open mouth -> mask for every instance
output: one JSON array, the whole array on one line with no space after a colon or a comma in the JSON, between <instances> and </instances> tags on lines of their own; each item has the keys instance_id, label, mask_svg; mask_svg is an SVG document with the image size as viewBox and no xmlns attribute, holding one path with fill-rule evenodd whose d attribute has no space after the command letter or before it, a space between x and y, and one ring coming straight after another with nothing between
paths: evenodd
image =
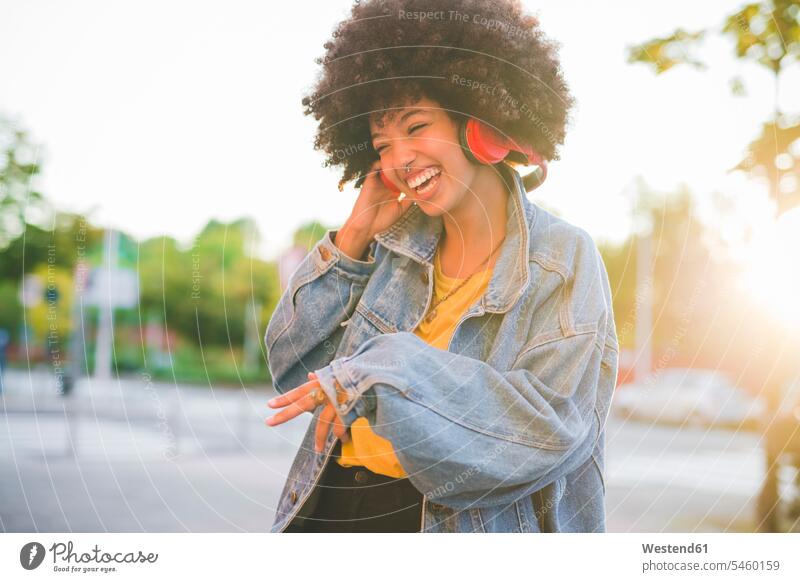
<instances>
[{"instance_id":1,"label":"open mouth","mask_svg":"<svg viewBox=\"0 0 800 582\"><path fill-rule=\"evenodd\" d=\"M432 167L414 176L406 183L419 194L425 194L433 190L439 181L441 172L441 168L437 167Z\"/></svg>"}]
</instances>

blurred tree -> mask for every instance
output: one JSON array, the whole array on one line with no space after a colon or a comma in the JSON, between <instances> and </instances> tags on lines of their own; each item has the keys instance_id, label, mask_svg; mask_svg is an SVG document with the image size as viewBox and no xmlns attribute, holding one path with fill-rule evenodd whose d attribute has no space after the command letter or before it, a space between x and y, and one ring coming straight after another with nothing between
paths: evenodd
<instances>
[{"instance_id":1,"label":"blurred tree","mask_svg":"<svg viewBox=\"0 0 800 582\"><path fill-rule=\"evenodd\" d=\"M73 268L79 259L85 257L89 259L93 252L99 257L102 251L102 242L103 230L91 224L85 216L73 213L56 211L52 229L45 229L37 225L28 223L24 225L24 233L11 240L0 256L0 278L18 280L25 274L32 272L40 263L47 262L50 249L55 249L52 253L54 264L64 268Z\"/></svg>"},{"instance_id":2,"label":"blurred tree","mask_svg":"<svg viewBox=\"0 0 800 582\"><path fill-rule=\"evenodd\" d=\"M636 297L635 246L633 237L627 237L623 243L617 245L605 244L598 244L607 271L612 294L614 312L619 344L621 349L633 349L634 343Z\"/></svg>"},{"instance_id":3,"label":"blurred tree","mask_svg":"<svg viewBox=\"0 0 800 582\"><path fill-rule=\"evenodd\" d=\"M314 246L322 237L328 229L333 227L328 227L317 221L311 221L300 226L295 232L293 236L293 244L304 248L310 251Z\"/></svg>"},{"instance_id":4,"label":"blurred tree","mask_svg":"<svg viewBox=\"0 0 800 582\"><path fill-rule=\"evenodd\" d=\"M248 311L247 306L260 305L261 309L256 315L260 328L265 326L264 312L270 313L277 300L277 273L274 265L250 254L259 235L251 219L241 219L228 224L213 220L206 225L194 240L192 246L184 249L174 239L167 237L156 237L142 242L139 247L138 267L141 293L140 305L143 312L158 314L164 325L190 340L198 347L205 345L242 346L245 329L245 317L254 317Z\"/></svg>"},{"instance_id":5,"label":"blurred tree","mask_svg":"<svg viewBox=\"0 0 800 582\"><path fill-rule=\"evenodd\" d=\"M40 173L39 148L31 143L26 132L5 116L0 116L0 249L6 248L9 242L21 234L26 223L26 213L44 208L44 200L41 194L33 188L34 178Z\"/></svg>"},{"instance_id":6,"label":"blurred tree","mask_svg":"<svg viewBox=\"0 0 800 582\"><path fill-rule=\"evenodd\" d=\"M800 2L796 0L764 0L747 4L735 12L725 17L718 33L733 40L735 54L738 59L755 63L767 68L772 73L774 82L774 108L772 121L764 124L760 135L748 145L745 158L730 171L742 170L757 176L766 176L770 184L770 193L776 204L778 215L800 204L800 142L800 125L794 117L782 114L779 107L781 73L800 61ZM653 39L628 48L628 63L645 63L658 75L682 64L701 68L706 66L691 55L691 50L707 36L708 30L687 32L680 29L667 37ZM746 94L743 79L737 77L731 80L731 91L738 96Z\"/></svg>"},{"instance_id":7,"label":"blurred tree","mask_svg":"<svg viewBox=\"0 0 800 582\"><path fill-rule=\"evenodd\" d=\"M709 318L714 311L714 295L708 291L715 288L717 279L725 277L720 272L721 265L712 256L707 243L707 226L696 217L692 194L685 185L674 192L663 194L655 192L641 182L635 207L639 220L649 233L652 258L651 284L653 299L653 330L654 366L660 368L681 365L688 354L706 360L714 346L701 346L702 330L709 324ZM631 256L635 256L640 239L634 238L631 242Z\"/></svg>"}]
</instances>

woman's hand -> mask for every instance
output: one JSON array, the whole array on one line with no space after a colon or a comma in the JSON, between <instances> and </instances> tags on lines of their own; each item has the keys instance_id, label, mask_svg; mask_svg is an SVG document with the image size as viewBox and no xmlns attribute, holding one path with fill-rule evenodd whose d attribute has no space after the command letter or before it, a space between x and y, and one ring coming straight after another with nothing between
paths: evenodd
<instances>
[{"instance_id":1,"label":"woman's hand","mask_svg":"<svg viewBox=\"0 0 800 582\"><path fill-rule=\"evenodd\" d=\"M273 416L266 419L266 424L270 426L276 426L294 418L307 411L312 413L317 406L311 393L316 389L321 389L317 376L314 372L308 372L309 381L286 393L269 401L268 404L271 408L288 407ZM320 452L325 442L329 430L332 424L334 434L344 443L350 441L349 429L341 423L332 404L326 399L323 411L319 414L315 435L315 451Z\"/></svg>"},{"instance_id":2,"label":"woman's hand","mask_svg":"<svg viewBox=\"0 0 800 582\"><path fill-rule=\"evenodd\" d=\"M393 191L386 187L380 177L381 165L380 160L376 160L372 165L368 173L347 223L355 231L367 233L370 241L375 234L388 228L402 216L414 202L407 196L398 202L399 191Z\"/></svg>"}]
</instances>

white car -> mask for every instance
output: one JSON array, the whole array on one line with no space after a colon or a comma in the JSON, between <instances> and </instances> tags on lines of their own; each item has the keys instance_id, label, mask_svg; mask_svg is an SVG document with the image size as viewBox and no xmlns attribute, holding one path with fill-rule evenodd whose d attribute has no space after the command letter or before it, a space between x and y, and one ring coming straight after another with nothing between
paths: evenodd
<instances>
[{"instance_id":1,"label":"white car","mask_svg":"<svg viewBox=\"0 0 800 582\"><path fill-rule=\"evenodd\" d=\"M737 387L726 374L715 370L672 368L655 373L641 382L621 386L613 396L612 409L623 418L633 418L669 424L688 424L749 429L757 429L765 412L765 405L762 399L748 395Z\"/></svg>"}]
</instances>

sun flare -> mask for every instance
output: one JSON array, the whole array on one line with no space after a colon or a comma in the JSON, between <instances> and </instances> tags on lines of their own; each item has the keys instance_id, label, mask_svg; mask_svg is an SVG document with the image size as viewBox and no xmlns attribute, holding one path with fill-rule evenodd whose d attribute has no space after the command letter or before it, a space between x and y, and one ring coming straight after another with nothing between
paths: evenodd
<instances>
[{"instance_id":1,"label":"sun flare","mask_svg":"<svg viewBox=\"0 0 800 582\"><path fill-rule=\"evenodd\" d=\"M769 312L778 320L790 326L800 326L800 207L785 213L773 223L772 228L766 229L753 240L750 250L749 265L744 274L744 285L761 308Z\"/></svg>"}]
</instances>

